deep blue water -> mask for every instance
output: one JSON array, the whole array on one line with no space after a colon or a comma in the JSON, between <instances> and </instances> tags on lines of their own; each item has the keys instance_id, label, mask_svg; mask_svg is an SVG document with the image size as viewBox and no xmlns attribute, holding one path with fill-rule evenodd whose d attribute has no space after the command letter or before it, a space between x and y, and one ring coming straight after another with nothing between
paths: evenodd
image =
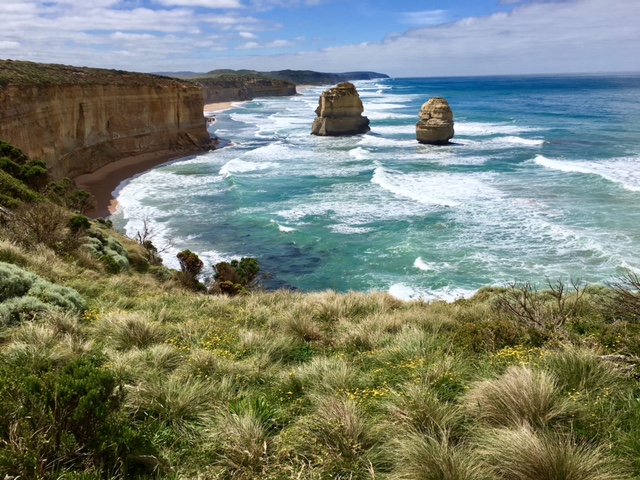
<instances>
[{"instance_id":1,"label":"deep blue water","mask_svg":"<svg viewBox=\"0 0 640 480\"><path fill-rule=\"evenodd\" d=\"M233 144L217 151L172 162L130 180L119 192L120 212L114 216L115 224L134 236L145 217L151 221L158 246L170 244L164 262L176 266L175 254L186 247L198 253L209 264L224 259L254 256L271 276L264 285L308 290L387 290L402 298L453 298L469 294L484 285L501 285L514 280L541 282L546 278L579 278L599 284L629 269L640 269L640 74L608 76L553 76L397 79L356 82L373 130L369 134L342 138L321 138L309 135L321 88L313 88L296 97L259 99L218 114L211 132ZM415 140L415 125L421 105L433 96L445 96L455 113L455 144L443 147L419 145Z\"/></svg>"}]
</instances>

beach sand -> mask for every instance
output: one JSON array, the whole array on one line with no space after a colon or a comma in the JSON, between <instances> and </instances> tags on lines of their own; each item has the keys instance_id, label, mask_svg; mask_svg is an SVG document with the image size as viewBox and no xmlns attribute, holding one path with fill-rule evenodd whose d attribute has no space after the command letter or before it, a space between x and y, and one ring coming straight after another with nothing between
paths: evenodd
<instances>
[{"instance_id":1,"label":"beach sand","mask_svg":"<svg viewBox=\"0 0 640 480\"><path fill-rule=\"evenodd\" d=\"M186 151L164 150L155 152L126 157L108 164L92 173L84 174L74 178L78 188L83 189L94 195L97 205L94 211L88 212L88 216L93 218L100 217L106 217L114 213L117 207L117 202L112 194L122 182L138 174L172 160L195 154L195 152Z\"/></svg>"},{"instance_id":2,"label":"beach sand","mask_svg":"<svg viewBox=\"0 0 640 480\"><path fill-rule=\"evenodd\" d=\"M208 104L204 105L204 109L203 109L205 113L219 112L227 110L234 108L233 104L239 102L219 102L221 103L216 103Z\"/></svg>"}]
</instances>

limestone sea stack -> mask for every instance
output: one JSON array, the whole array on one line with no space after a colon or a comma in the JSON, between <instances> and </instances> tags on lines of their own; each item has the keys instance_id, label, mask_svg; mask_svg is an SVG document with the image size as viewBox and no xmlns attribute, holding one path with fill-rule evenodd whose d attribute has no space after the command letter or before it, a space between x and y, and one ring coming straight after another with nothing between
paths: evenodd
<instances>
[{"instance_id":1,"label":"limestone sea stack","mask_svg":"<svg viewBox=\"0 0 640 480\"><path fill-rule=\"evenodd\" d=\"M421 120L416 125L416 136L419 143L440 145L447 144L454 135L454 128L453 113L446 99L437 97L428 100L422 107L419 115Z\"/></svg>"},{"instance_id":2,"label":"limestone sea stack","mask_svg":"<svg viewBox=\"0 0 640 480\"><path fill-rule=\"evenodd\" d=\"M369 131L369 119L361 114L364 110L362 102L354 85L348 82L345 82L323 92L319 99L319 105L316 110L317 117L312 127L312 134L322 136L332 136L351 135L365 133Z\"/></svg>"}]
</instances>

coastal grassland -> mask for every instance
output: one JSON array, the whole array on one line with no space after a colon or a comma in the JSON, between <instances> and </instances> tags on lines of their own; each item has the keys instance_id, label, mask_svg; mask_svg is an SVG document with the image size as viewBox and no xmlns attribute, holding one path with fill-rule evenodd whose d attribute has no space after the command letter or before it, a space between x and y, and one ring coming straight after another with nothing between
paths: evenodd
<instances>
[{"instance_id":1,"label":"coastal grassland","mask_svg":"<svg viewBox=\"0 0 640 480\"><path fill-rule=\"evenodd\" d=\"M563 479L608 480L640 477L640 327L635 320L640 302L638 290L583 286L546 288L523 284L481 289L473 298L452 302L402 302L384 293L290 292L247 292L237 296L212 295L187 289L177 273L160 266L148 248L113 231L106 222L85 222L60 207L54 239L38 237L20 212L47 204L23 199L12 209L3 209L0 222L0 308L8 311L0 325L0 476L8 478L81 479L116 478L215 479Z\"/></svg>"},{"instance_id":2,"label":"coastal grassland","mask_svg":"<svg viewBox=\"0 0 640 480\"><path fill-rule=\"evenodd\" d=\"M184 290L178 282L132 271L116 273L82 266L49 251L55 271L17 244L1 241L2 257L41 277L54 278L87 301L84 311L56 308L26 316L1 330L0 364L8 376L2 380L2 448L0 472L30 478L89 478L152 477L155 470L161 478L522 478L573 478L596 479L631 478L640 474L640 412L635 343L616 334L623 327L602 310L605 289L586 290L580 315L568 320L561 336L552 331L534 332L499 309L501 290L481 291L474 298L450 303L401 302L384 293L264 292L231 297L207 295ZM67 418L104 423L96 439L89 435ZM99 414L79 405L87 395L106 406ZM624 324L626 337L639 336L637 324ZM36 389L29 382L46 378Z\"/></svg>"}]
</instances>

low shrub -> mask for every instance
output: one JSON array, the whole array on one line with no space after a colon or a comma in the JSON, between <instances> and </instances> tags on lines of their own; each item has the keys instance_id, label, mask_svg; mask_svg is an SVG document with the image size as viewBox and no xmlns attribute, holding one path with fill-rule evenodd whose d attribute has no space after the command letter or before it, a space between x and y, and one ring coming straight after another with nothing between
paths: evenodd
<instances>
[{"instance_id":1,"label":"low shrub","mask_svg":"<svg viewBox=\"0 0 640 480\"><path fill-rule=\"evenodd\" d=\"M33 318L44 311L58 308L65 310L80 312L86 309L86 302L74 289L54 284L43 279L14 265L0 262L0 316L0 324L15 324L26 318Z\"/></svg>"},{"instance_id":2,"label":"low shrub","mask_svg":"<svg viewBox=\"0 0 640 480\"><path fill-rule=\"evenodd\" d=\"M60 471L71 471L96 470L114 474L118 471L126 471L126 458L128 453L136 449L149 450L147 442L133 431L121 414L124 396L112 373L102 367L104 360L96 356L72 361L60 368L54 368L36 375L15 365L7 366L0 357L0 437L3 447L0 451L0 469L5 475L24 478L57 478Z\"/></svg>"}]
</instances>

